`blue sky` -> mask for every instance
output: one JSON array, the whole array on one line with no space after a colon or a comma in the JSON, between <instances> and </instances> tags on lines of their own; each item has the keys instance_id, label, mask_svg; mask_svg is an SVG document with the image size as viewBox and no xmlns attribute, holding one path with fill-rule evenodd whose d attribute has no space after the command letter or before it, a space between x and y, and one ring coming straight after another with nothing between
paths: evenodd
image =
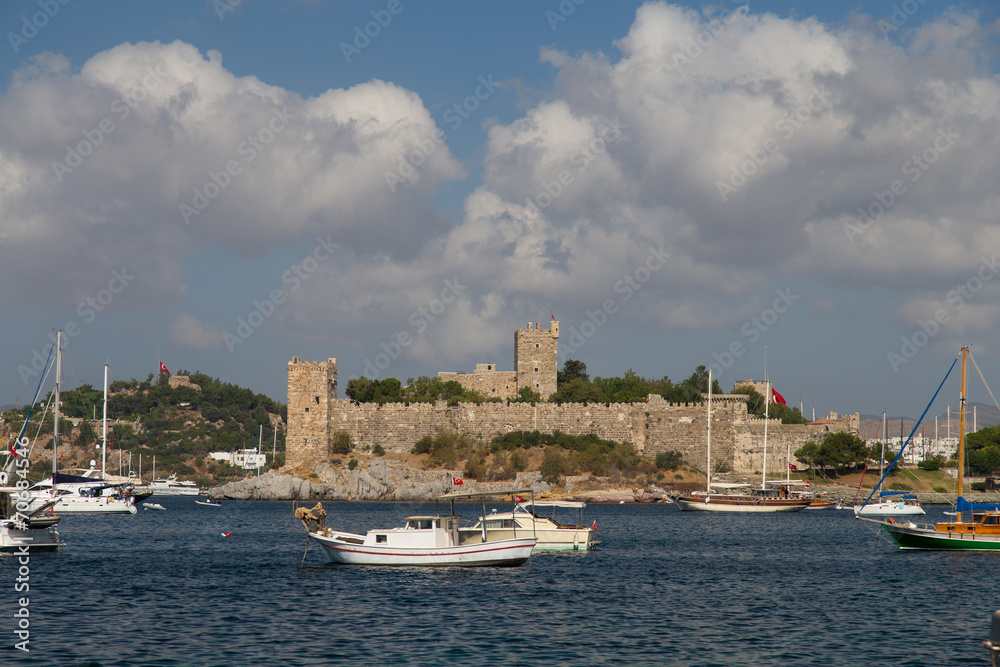
<instances>
[{"instance_id":1,"label":"blue sky","mask_svg":"<svg viewBox=\"0 0 1000 667\"><path fill-rule=\"evenodd\" d=\"M514 329L555 314L563 326L559 357L582 359L592 374L684 378L699 364L714 364L724 388L765 371L788 400L817 410L918 415L961 345L970 343L988 381L1000 377L1000 355L994 343L1000 300L996 267L1000 13L995 2L732 3L548 2L282 2L88 3L4 2L0 15L0 303L6 315L0 365L0 404L28 400L38 380L30 364L56 328L69 329L67 383L98 383L106 360L115 378L146 377L160 357L170 369L199 370L284 400L287 360L338 358L342 385L379 361L381 376L410 377L493 362L512 369ZM989 401L979 382L969 384L971 399ZM956 402L957 384L940 401Z\"/></svg>"}]
</instances>

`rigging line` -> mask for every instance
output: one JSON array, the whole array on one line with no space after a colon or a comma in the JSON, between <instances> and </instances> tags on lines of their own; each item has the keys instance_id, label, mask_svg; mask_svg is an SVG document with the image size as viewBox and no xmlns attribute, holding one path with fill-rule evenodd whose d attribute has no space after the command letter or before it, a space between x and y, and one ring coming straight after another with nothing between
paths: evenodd
<instances>
[{"instance_id":1,"label":"rigging line","mask_svg":"<svg viewBox=\"0 0 1000 667\"><path fill-rule=\"evenodd\" d=\"M923 419L926 415L933 403L958 361L958 356L953 361L947 373L919 418L915 424L910 434L891 463L885 471L878 483L873 489L861 507L866 505L878 489L881 488L881 484L891 471L901 457Z\"/></svg>"},{"instance_id":2,"label":"rigging line","mask_svg":"<svg viewBox=\"0 0 1000 667\"><path fill-rule=\"evenodd\" d=\"M39 394L44 383L48 375L50 368L50 363L52 359L52 355L54 351L54 347L50 349L49 356L42 370L44 371L41 375L37 388L31 403L29 406L25 421L19 434L18 439L23 437Z\"/></svg>"},{"instance_id":3,"label":"rigging line","mask_svg":"<svg viewBox=\"0 0 1000 667\"><path fill-rule=\"evenodd\" d=\"M980 377L983 382L986 389L998 410L1000 410L1000 404L997 403L997 399L995 398L986 381L974 358L971 349L969 351L969 356Z\"/></svg>"}]
</instances>

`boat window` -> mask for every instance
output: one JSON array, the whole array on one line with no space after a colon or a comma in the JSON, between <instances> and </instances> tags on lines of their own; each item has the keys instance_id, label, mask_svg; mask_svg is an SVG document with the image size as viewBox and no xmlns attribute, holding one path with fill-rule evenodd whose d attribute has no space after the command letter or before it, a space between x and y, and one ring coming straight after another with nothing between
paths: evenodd
<instances>
[{"instance_id":1,"label":"boat window","mask_svg":"<svg viewBox=\"0 0 1000 667\"><path fill-rule=\"evenodd\" d=\"M983 525L1000 525L1000 515L991 515L984 518Z\"/></svg>"},{"instance_id":2,"label":"boat window","mask_svg":"<svg viewBox=\"0 0 1000 667\"><path fill-rule=\"evenodd\" d=\"M387 541L387 535L382 534L378 534L377 536L376 534L376 543L386 543Z\"/></svg>"}]
</instances>

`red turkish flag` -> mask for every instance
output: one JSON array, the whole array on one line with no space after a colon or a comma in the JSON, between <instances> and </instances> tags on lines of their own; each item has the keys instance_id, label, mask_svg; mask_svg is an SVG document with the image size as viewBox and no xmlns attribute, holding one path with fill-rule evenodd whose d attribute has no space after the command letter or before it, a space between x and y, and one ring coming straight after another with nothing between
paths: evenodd
<instances>
[{"instance_id":1,"label":"red turkish flag","mask_svg":"<svg viewBox=\"0 0 1000 667\"><path fill-rule=\"evenodd\" d=\"M786 402L779 392L772 387L771 392L772 390L772 401L780 404L784 406L786 405Z\"/></svg>"},{"instance_id":2,"label":"red turkish flag","mask_svg":"<svg viewBox=\"0 0 1000 667\"><path fill-rule=\"evenodd\" d=\"M453 477L453 485L461 485L464 483L462 479Z\"/></svg>"},{"instance_id":3,"label":"red turkish flag","mask_svg":"<svg viewBox=\"0 0 1000 667\"><path fill-rule=\"evenodd\" d=\"M160 361L159 364L159 372L163 373L170 374L170 372L162 361Z\"/></svg>"}]
</instances>

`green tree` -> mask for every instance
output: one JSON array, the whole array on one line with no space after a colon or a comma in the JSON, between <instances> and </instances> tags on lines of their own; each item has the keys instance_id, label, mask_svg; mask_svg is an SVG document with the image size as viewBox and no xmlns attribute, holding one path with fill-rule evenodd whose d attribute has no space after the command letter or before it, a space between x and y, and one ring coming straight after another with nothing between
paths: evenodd
<instances>
[{"instance_id":1,"label":"green tree","mask_svg":"<svg viewBox=\"0 0 1000 667\"><path fill-rule=\"evenodd\" d=\"M581 378L575 378L560 385L557 391L550 396L550 402L559 403L578 403L605 402L605 398L601 389L589 381Z\"/></svg>"},{"instance_id":2,"label":"green tree","mask_svg":"<svg viewBox=\"0 0 1000 667\"><path fill-rule=\"evenodd\" d=\"M540 393L530 387L524 386L519 389L517 397L513 402L522 402L535 404L542 401Z\"/></svg>"},{"instance_id":3,"label":"green tree","mask_svg":"<svg viewBox=\"0 0 1000 667\"><path fill-rule=\"evenodd\" d=\"M557 371L557 385L576 379L581 379L585 381L589 381L589 377L585 363L581 361L570 359L566 359L564 363L562 371Z\"/></svg>"}]
</instances>

